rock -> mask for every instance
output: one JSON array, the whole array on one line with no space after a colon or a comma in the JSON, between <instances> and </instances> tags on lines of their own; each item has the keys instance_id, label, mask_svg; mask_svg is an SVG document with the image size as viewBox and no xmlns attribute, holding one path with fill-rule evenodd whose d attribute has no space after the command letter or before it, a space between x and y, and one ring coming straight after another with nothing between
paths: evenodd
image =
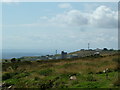
<instances>
[{"instance_id":1,"label":"rock","mask_svg":"<svg viewBox=\"0 0 120 90\"><path fill-rule=\"evenodd\" d=\"M2 87L6 87L10 89L12 86L11 84L6 83L2 83Z\"/></svg>"},{"instance_id":2,"label":"rock","mask_svg":"<svg viewBox=\"0 0 120 90\"><path fill-rule=\"evenodd\" d=\"M13 88L12 87L12 85L7 88L9 89Z\"/></svg>"},{"instance_id":3,"label":"rock","mask_svg":"<svg viewBox=\"0 0 120 90\"><path fill-rule=\"evenodd\" d=\"M104 74L106 71L107 70L103 70Z\"/></svg>"},{"instance_id":4,"label":"rock","mask_svg":"<svg viewBox=\"0 0 120 90\"><path fill-rule=\"evenodd\" d=\"M77 79L76 76L72 76L71 75L70 80L76 80Z\"/></svg>"}]
</instances>

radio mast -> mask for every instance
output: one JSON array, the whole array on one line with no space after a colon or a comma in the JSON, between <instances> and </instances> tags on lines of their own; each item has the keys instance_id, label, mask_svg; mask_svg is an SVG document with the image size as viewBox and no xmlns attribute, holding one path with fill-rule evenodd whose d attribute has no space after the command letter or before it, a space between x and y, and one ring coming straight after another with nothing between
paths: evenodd
<instances>
[{"instance_id":1,"label":"radio mast","mask_svg":"<svg viewBox=\"0 0 120 90\"><path fill-rule=\"evenodd\" d=\"M57 55L57 51L56 49L56 53Z\"/></svg>"},{"instance_id":2,"label":"radio mast","mask_svg":"<svg viewBox=\"0 0 120 90\"><path fill-rule=\"evenodd\" d=\"M90 43L88 43L88 51L90 47Z\"/></svg>"}]
</instances>

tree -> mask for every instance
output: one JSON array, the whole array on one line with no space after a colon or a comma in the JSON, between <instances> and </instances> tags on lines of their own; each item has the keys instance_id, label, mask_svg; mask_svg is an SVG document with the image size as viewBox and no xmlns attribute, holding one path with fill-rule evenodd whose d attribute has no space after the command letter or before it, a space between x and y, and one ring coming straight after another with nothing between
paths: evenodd
<instances>
[{"instance_id":1,"label":"tree","mask_svg":"<svg viewBox=\"0 0 120 90\"><path fill-rule=\"evenodd\" d=\"M115 49L110 49L110 51L113 51Z\"/></svg>"},{"instance_id":2,"label":"tree","mask_svg":"<svg viewBox=\"0 0 120 90\"><path fill-rule=\"evenodd\" d=\"M19 62L21 62L21 59L16 60Z\"/></svg>"},{"instance_id":3,"label":"tree","mask_svg":"<svg viewBox=\"0 0 120 90\"><path fill-rule=\"evenodd\" d=\"M8 62L8 60L5 60L5 62Z\"/></svg>"},{"instance_id":4,"label":"tree","mask_svg":"<svg viewBox=\"0 0 120 90\"><path fill-rule=\"evenodd\" d=\"M11 61L12 62L16 62L16 58L12 58Z\"/></svg>"},{"instance_id":5,"label":"tree","mask_svg":"<svg viewBox=\"0 0 120 90\"><path fill-rule=\"evenodd\" d=\"M105 51L109 49L105 48L103 48L104 51L105 49Z\"/></svg>"}]
</instances>

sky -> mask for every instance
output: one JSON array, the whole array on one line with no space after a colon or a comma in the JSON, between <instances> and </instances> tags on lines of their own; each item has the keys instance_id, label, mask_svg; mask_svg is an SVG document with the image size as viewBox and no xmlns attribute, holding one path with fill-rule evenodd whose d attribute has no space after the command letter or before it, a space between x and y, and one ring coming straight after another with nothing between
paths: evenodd
<instances>
[{"instance_id":1,"label":"sky","mask_svg":"<svg viewBox=\"0 0 120 90\"><path fill-rule=\"evenodd\" d=\"M89 42L90 44L90 48L105 48L103 47L117 49L118 47L118 25L117 27L118 19L118 3L114 2L61 2L15 2L13 3L2 3L2 29L3 27L2 36L2 49L10 49L15 50L13 49L24 50L46 50L50 51L55 50L60 50L58 51L64 50L69 52L71 51L83 49L87 49L88 45Z\"/></svg>"}]
</instances>

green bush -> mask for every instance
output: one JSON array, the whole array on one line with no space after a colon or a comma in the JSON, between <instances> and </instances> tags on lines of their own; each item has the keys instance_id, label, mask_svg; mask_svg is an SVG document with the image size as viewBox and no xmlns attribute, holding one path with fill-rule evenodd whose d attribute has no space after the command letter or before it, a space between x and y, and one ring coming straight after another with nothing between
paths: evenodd
<instances>
[{"instance_id":1,"label":"green bush","mask_svg":"<svg viewBox=\"0 0 120 90\"><path fill-rule=\"evenodd\" d=\"M45 69L38 72L40 73L38 74L42 75L47 76L51 74L52 74L53 70L51 69Z\"/></svg>"},{"instance_id":2,"label":"green bush","mask_svg":"<svg viewBox=\"0 0 120 90\"><path fill-rule=\"evenodd\" d=\"M86 79L88 81L96 81L95 77L92 76L94 75L88 75Z\"/></svg>"},{"instance_id":3,"label":"green bush","mask_svg":"<svg viewBox=\"0 0 120 90\"><path fill-rule=\"evenodd\" d=\"M11 78L11 75L9 73L5 73L2 77L2 80L5 80Z\"/></svg>"},{"instance_id":4,"label":"green bush","mask_svg":"<svg viewBox=\"0 0 120 90\"><path fill-rule=\"evenodd\" d=\"M41 79L39 77L35 77L34 80L36 80L36 81Z\"/></svg>"},{"instance_id":5,"label":"green bush","mask_svg":"<svg viewBox=\"0 0 120 90\"><path fill-rule=\"evenodd\" d=\"M13 64L12 67L13 70L15 70L19 67L18 66L17 64Z\"/></svg>"},{"instance_id":6,"label":"green bush","mask_svg":"<svg viewBox=\"0 0 120 90\"><path fill-rule=\"evenodd\" d=\"M79 82L80 81L76 80L72 82L72 86L73 85L79 84Z\"/></svg>"},{"instance_id":7,"label":"green bush","mask_svg":"<svg viewBox=\"0 0 120 90\"><path fill-rule=\"evenodd\" d=\"M30 61L24 61L24 64L32 64L32 62Z\"/></svg>"},{"instance_id":8,"label":"green bush","mask_svg":"<svg viewBox=\"0 0 120 90\"><path fill-rule=\"evenodd\" d=\"M70 67L77 64L78 63L67 63L62 66L65 68Z\"/></svg>"},{"instance_id":9,"label":"green bush","mask_svg":"<svg viewBox=\"0 0 120 90\"><path fill-rule=\"evenodd\" d=\"M68 86L64 83L66 82L60 81L56 81L58 82L54 82L53 88L68 88Z\"/></svg>"},{"instance_id":10,"label":"green bush","mask_svg":"<svg viewBox=\"0 0 120 90\"><path fill-rule=\"evenodd\" d=\"M113 84L115 86L120 87L120 79L116 80Z\"/></svg>"},{"instance_id":11,"label":"green bush","mask_svg":"<svg viewBox=\"0 0 120 90\"><path fill-rule=\"evenodd\" d=\"M76 75L74 76L78 75L79 75L79 74L72 72L68 72L70 73L65 73L60 75L61 78L65 78L69 79L69 77L73 75L73 76Z\"/></svg>"},{"instance_id":12,"label":"green bush","mask_svg":"<svg viewBox=\"0 0 120 90\"><path fill-rule=\"evenodd\" d=\"M112 60L115 62L120 63L120 58L113 58Z\"/></svg>"},{"instance_id":13,"label":"green bush","mask_svg":"<svg viewBox=\"0 0 120 90\"><path fill-rule=\"evenodd\" d=\"M17 74L18 73L6 73L2 75L2 80L6 80L11 78Z\"/></svg>"},{"instance_id":14,"label":"green bush","mask_svg":"<svg viewBox=\"0 0 120 90\"><path fill-rule=\"evenodd\" d=\"M18 78L16 79L24 77L29 76L29 73L27 72L23 72L25 73L21 73L15 76L15 78Z\"/></svg>"}]
</instances>

